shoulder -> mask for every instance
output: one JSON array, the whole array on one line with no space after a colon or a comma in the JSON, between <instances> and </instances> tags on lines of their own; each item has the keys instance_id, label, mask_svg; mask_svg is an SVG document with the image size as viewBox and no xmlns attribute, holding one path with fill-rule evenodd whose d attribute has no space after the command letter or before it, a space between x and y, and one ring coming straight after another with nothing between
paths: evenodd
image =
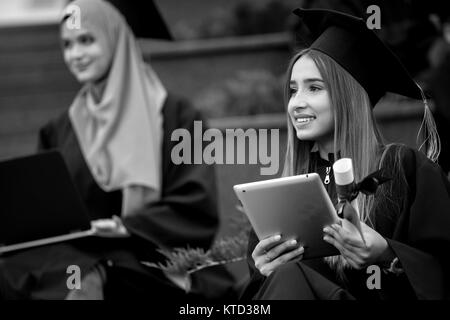
<instances>
[{"instance_id":1,"label":"shoulder","mask_svg":"<svg viewBox=\"0 0 450 320\"><path fill-rule=\"evenodd\" d=\"M202 121L203 117L200 111L193 106L190 101L183 97L178 96L168 92L168 95L164 104L162 112L163 112L164 122L170 127L181 127L181 128L193 126L193 121Z\"/></svg>"},{"instance_id":2,"label":"shoulder","mask_svg":"<svg viewBox=\"0 0 450 320\"><path fill-rule=\"evenodd\" d=\"M176 112L180 117L201 116L200 111L196 109L190 101L186 98L181 96L175 95L169 92L167 96L166 100L164 104L163 112L170 113Z\"/></svg>"},{"instance_id":3,"label":"shoulder","mask_svg":"<svg viewBox=\"0 0 450 320\"><path fill-rule=\"evenodd\" d=\"M63 127L68 124L70 120L69 119L68 111L66 110L65 110L59 114L55 117L48 121L43 127L54 127L58 128L59 127Z\"/></svg>"},{"instance_id":4,"label":"shoulder","mask_svg":"<svg viewBox=\"0 0 450 320\"><path fill-rule=\"evenodd\" d=\"M58 136L64 136L68 134L72 129L67 109L61 113L57 116L49 121L44 125L40 129L40 134L48 137L49 138L55 138Z\"/></svg>"},{"instance_id":5,"label":"shoulder","mask_svg":"<svg viewBox=\"0 0 450 320\"><path fill-rule=\"evenodd\" d=\"M399 174L403 173L409 186L412 187L419 183L423 183L427 181L433 181L442 180L446 184L448 182L440 166L436 163L432 161L422 152L414 148L404 145L397 144L393 145L387 146L386 159L386 166L388 166Z\"/></svg>"},{"instance_id":6,"label":"shoulder","mask_svg":"<svg viewBox=\"0 0 450 320\"><path fill-rule=\"evenodd\" d=\"M427 157L423 152L411 147L405 146L401 146L400 151L400 155L402 164L404 169L408 172L412 170L416 171L422 171L427 170L434 171L439 174L442 170L438 163L434 162Z\"/></svg>"},{"instance_id":7,"label":"shoulder","mask_svg":"<svg viewBox=\"0 0 450 320\"><path fill-rule=\"evenodd\" d=\"M410 170L417 169L423 166L429 166L438 169L440 168L438 164L432 161L422 152L414 148L401 144L393 144L386 146L386 161L390 162L396 160L400 162L404 170Z\"/></svg>"}]
</instances>

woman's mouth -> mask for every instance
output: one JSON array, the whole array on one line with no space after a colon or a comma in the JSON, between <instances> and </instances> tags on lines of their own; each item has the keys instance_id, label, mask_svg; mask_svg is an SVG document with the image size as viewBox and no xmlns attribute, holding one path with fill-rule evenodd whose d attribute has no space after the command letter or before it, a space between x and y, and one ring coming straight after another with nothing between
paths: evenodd
<instances>
[{"instance_id":1,"label":"woman's mouth","mask_svg":"<svg viewBox=\"0 0 450 320\"><path fill-rule=\"evenodd\" d=\"M296 118L295 119L295 123L298 124L307 124L316 119L316 117L312 116L304 116Z\"/></svg>"},{"instance_id":2,"label":"woman's mouth","mask_svg":"<svg viewBox=\"0 0 450 320\"><path fill-rule=\"evenodd\" d=\"M86 63L88 64L80 64L74 65L74 69L79 72L82 72L88 69L90 64L91 63Z\"/></svg>"}]
</instances>

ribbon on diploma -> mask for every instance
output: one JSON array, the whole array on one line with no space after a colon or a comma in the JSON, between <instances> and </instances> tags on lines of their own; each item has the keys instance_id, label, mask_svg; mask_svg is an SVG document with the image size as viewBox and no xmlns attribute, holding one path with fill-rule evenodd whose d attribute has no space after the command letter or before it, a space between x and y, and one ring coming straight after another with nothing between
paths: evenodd
<instances>
[{"instance_id":1,"label":"ribbon on diploma","mask_svg":"<svg viewBox=\"0 0 450 320\"><path fill-rule=\"evenodd\" d=\"M351 203L358 195L361 192L367 195L375 194L375 193L380 185L392 179L388 178L382 175L382 169L379 170L374 172L364 178L361 182L357 183L353 182L349 184L345 185L340 185L336 184L336 188L338 197L338 203L336 208L338 215L348 220L356 227L362 238L365 244L365 240L363 235L359 216L357 212Z\"/></svg>"}]
</instances>

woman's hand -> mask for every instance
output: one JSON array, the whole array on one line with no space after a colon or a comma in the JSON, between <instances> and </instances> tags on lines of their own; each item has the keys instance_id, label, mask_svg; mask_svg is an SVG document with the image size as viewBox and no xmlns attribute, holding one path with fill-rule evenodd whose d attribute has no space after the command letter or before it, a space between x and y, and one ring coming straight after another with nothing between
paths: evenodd
<instances>
[{"instance_id":1,"label":"woman's hand","mask_svg":"<svg viewBox=\"0 0 450 320\"><path fill-rule=\"evenodd\" d=\"M324 240L337 248L341 254L352 267L356 269L361 269L370 265L379 263L390 249L386 240L377 232L362 222L361 223L362 232L365 239L365 244L356 227L346 219L341 219L340 223L334 224L324 228Z\"/></svg>"},{"instance_id":2,"label":"woman's hand","mask_svg":"<svg viewBox=\"0 0 450 320\"><path fill-rule=\"evenodd\" d=\"M263 276L268 276L277 268L287 262L295 258L301 258L304 251L304 247L299 247L296 240L289 240L281 242L281 235L276 235L264 239L259 242L252 253L252 257L255 263L255 266Z\"/></svg>"},{"instance_id":3,"label":"woman's hand","mask_svg":"<svg viewBox=\"0 0 450 320\"><path fill-rule=\"evenodd\" d=\"M103 237L128 237L129 234L122 222L120 218L114 215L112 219L102 219L91 221L92 228L95 230L95 235Z\"/></svg>"}]
</instances>

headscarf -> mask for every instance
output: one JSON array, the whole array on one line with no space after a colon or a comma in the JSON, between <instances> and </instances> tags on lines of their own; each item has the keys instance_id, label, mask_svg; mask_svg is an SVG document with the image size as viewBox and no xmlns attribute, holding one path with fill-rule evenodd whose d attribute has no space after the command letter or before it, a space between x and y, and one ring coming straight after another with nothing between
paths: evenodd
<instances>
[{"instance_id":1,"label":"headscarf","mask_svg":"<svg viewBox=\"0 0 450 320\"><path fill-rule=\"evenodd\" d=\"M134 36L122 15L108 2L101 0L75 0L66 8L65 13L73 13L74 6L78 9L80 26L94 32L95 37L102 37L107 46L106 50L112 50L112 60L108 74L98 83L84 85L70 106L69 115L83 155L94 178L100 187L105 191L122 190L123 194L122 216L129 214L150 201L154 201L160 197L161 181L161 169L162 117L161 110L167 94L157 75L144 61ZM104 92L97 103L93 96L94 86L104 86Z\"/></svg>"}]
</instances>

